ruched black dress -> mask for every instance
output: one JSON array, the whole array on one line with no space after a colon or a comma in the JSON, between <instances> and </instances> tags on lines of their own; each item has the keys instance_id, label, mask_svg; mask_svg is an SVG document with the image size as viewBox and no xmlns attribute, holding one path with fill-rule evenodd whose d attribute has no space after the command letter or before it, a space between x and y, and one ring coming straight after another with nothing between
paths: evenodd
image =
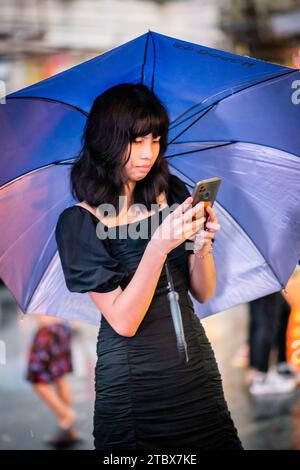
<instances>
[{"instance_id":1,"label":"ruched black dress","mask_svg":"<svg viewBox=\"0 0 300 470\"><path fill-rule=\"evenodd\" d=\"M170 252L168 259L176 291L178 292L188 350L189 363L181 364L177 351L176 339L167 294L167 281L165 269L163 268L152 302L135 336L126 338L117 334L102 315L97 346L97 361L95 372L94 442L96 449L151 449L155 450L192 448L199 449L243 449L224 399L221 378L212 349L200 321L194 312L192 302L188 294L189 282L188 257L192 250L187 248L188 240ZM124 290L134 274L143 255L146 246L157 225L151 223L157 214L130 224L117 226L115 238L103 240L98 237L99 220L86 209L79 206L72 206L61 212L56 229L56 239L68 289L73 292L106 292L114 290L120 285ZM171 175L168 205L182 202L190 195L185 185L177 176ZM140 227L142 234L146 223L149 239L127 237L129 229ZM165 207L158 212L158 223L162 221L167 212ZM100 228L106 227L108 233L116 228L108 228L100 222Z\"/></svg>"}]
</instances>

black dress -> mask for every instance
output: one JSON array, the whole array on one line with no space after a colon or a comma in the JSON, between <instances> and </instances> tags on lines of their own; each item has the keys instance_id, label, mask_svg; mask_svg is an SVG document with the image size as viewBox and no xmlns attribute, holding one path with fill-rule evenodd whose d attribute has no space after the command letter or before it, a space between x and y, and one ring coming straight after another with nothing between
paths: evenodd
<instances>
[{"instance_id":1,"label":"black dress","mask_svg":"<svg viewBox=\"0 0 300 470\"><path fill-rule=\"evenodd\" d=\"M178 356L175 334L167 296L167 281L165 269L163 269L150 306L134 337L119 336L102 315L97 346L97 361L95 372L94 440L96 449L181 449L185 448L208 449L243 449L224 399L221 378L213 351L200 321L194 312L192 302L188 294L189 282L188 257L192 250L187 248L189 241L185 241L169 253L168 258L176 292L178 292L190 362L182 364ZM79 206L72 206L61 212L56 229L56 239L68 289L73 292L107 292L116 289L120 285L124 291L136 270L152 233L167 213L168 206L154 215L137 222L117 227L112 239L100 239L95 228L103 230L106 226L87 210ZM186 187L178 177L171 175L167 204L181 203L190 195ZM126 237L128 231L139 228L148 233L149 239ZM151 224L153 218L158 222ZM106 228L110 232L115 228Z\"/></svg>"}]
</instances>

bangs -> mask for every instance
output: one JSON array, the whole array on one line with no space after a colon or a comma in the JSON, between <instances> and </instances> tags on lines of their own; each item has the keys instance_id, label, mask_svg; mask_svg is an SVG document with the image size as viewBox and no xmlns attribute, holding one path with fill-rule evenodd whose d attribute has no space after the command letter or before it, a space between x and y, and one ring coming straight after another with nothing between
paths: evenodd
<instances>
[{"instance_id":1,"label":"bangs","mask_svg":"<svg viewBox=\"0 0 300 470\"><path fill-rule=\"evenodd\" d=\"M151 133L155 139L159 136L163 137L167 135L168 129L168 123L164 114L164 113L158 114L160 113L149 113L149 111L146 115L140 116L133 120L132 126L129 131L129 137L131 141L132 141L138 137L143 137Z\"/></svg>"}]
</instances>

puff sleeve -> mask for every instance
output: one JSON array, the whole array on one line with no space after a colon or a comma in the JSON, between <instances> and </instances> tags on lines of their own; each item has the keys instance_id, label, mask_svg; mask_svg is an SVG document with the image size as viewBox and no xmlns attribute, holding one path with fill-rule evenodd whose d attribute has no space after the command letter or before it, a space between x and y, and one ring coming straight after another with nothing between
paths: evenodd
<instances>
[{"instance_id":1,"label":"puff sleeve","mask_svg":"<svg viewBox=\"0 0 300 470\"><path fill-rule=\"evenodd\" d=\"M60 214L55 231L55 236L59 254L67 288L72 292L84 293L90 291L103 293L111 291L117 288L125 277L129 274L126 268L117 260L111 256L106 244L107 240L102 240L97 237L95 224L90 213L79 206L73 206L66 209Z\"/></svg>"}]
</instances>

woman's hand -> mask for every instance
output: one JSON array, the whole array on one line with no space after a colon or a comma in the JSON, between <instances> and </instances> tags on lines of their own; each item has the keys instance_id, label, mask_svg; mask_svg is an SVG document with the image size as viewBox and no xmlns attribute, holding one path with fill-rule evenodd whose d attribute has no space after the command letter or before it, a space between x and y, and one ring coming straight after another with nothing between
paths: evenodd
<instances>
[{"instance_id":1,"label":"woman's hand","mask_svg":"<svg viewBox=\"0 0 300 470\"><path fill-rule=\"evenodd\" d=\"M212 207L208 205L206 206L206 210L209 215L207 221L205 230L201 229L190 238L191 240L195 241L195 249L200 249L206 245L215 238L215 235L221 228L216 215Z\"/></svg>"},{"instance_id":2,"label":"woman's hand","mask_svg":"<svg viewBox=\"0 0 300 470\"><path fill-rule=\"evenodd\" d=\"M205 220L204 213L204 206L203 202L200 202L193 207L191 205L193 199L190 195L188 198L166 217L153 234L151 238L154 242L160 242L157 245L163 253L167 254L187 239L191 239L204 225Z\"/></svg>"}]
</instances>

